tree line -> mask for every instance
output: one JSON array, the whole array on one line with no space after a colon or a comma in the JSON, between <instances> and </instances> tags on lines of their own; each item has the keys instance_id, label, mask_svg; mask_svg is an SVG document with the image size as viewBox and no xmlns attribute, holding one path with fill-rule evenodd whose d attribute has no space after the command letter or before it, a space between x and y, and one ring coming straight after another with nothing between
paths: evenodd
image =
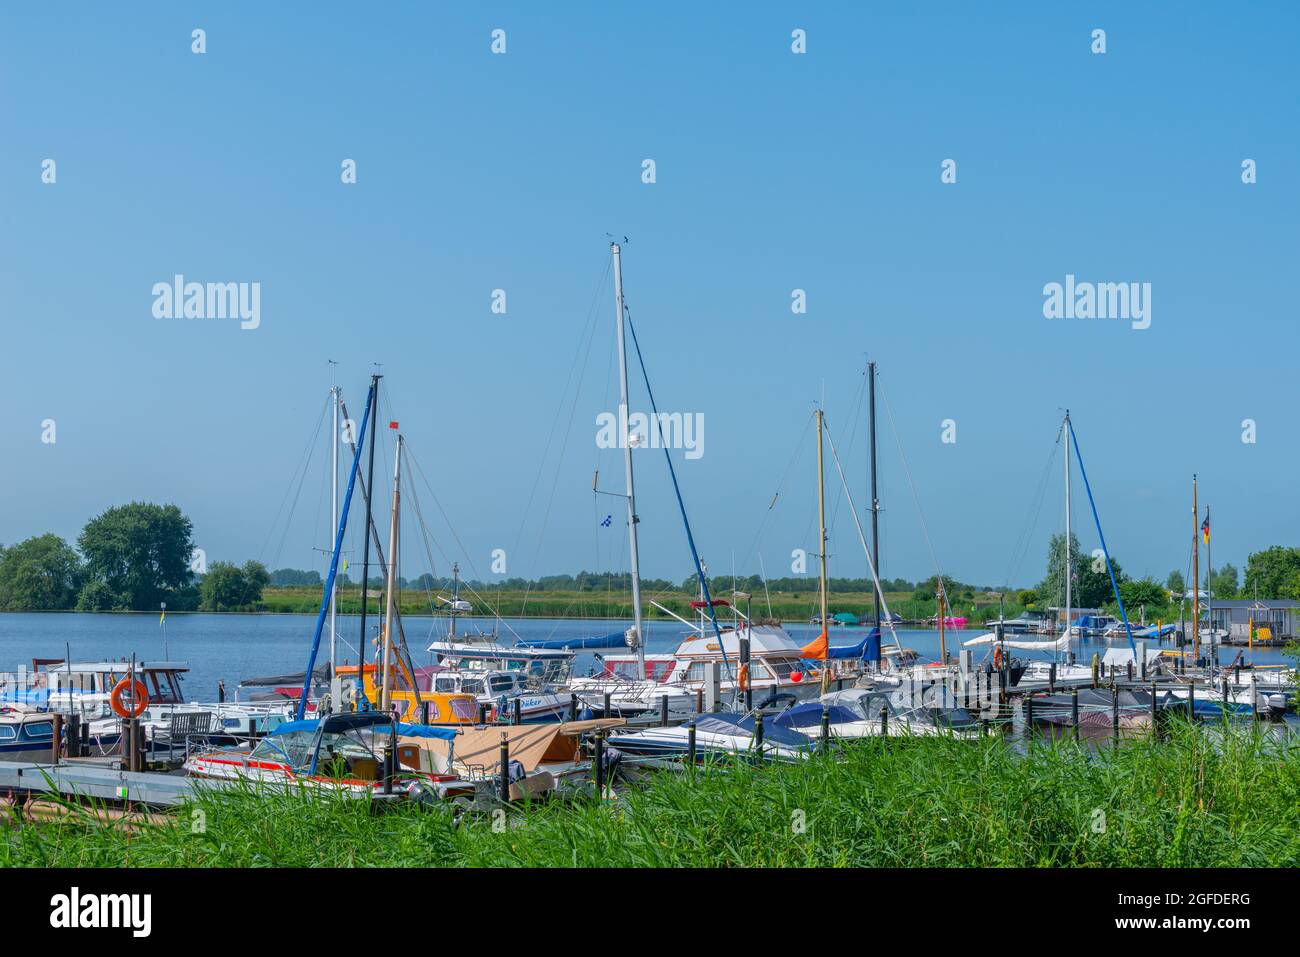
<instances>
[{"instance_id":1,"label":"tree line","mask_svg":"<svg viewBox=\"0 0 1300 957\"><path fill-rule=\"evenodd\" d=\"M75 546L50 533L0 549L0 611L82 610L87 611L154 611L164 602L171 611L257 611L267 586L323 588L321 573L287 568L270 572L259 562L216 562L205 568L194 561L193 525L177 506L137 502L109 508L85 524ZM945 576L941 582L950 608L973 604L977 594L1002 593L1008 609L1063 607L1066 568L1070 568L1072 606L1116 609L1111 573L1128 610L1145 606L1149 616L1174 614L1188 589L1182 571L1173 570L1162 584L1149 577L1131 579L1112 556L1109 569L1100 556L1083 552L1073 533L1067 550L1063 534L1050 537L1046 573L1036 587L1018 590L973 586ZM1200 587L1218 598L1300 599L1300 547L1273 546L1248 556L1243 580L1233 564L1206 569ZM474 590L624 592L631 590L629 572L585 572L463 583ZM732 587L753 594L806 594L819 588L816 574L763 580L760 575L736 576L722 574L710 579L715 595L726 598ZM916 603L932 602L940 583L937 575L923 581L882 580L884 592L909 593ZM697 581L693 575L680 582L651 578L641 580L646 593L697 592ZM832 593L870 594L874 589L870 578L830 578L827 586ZM400 588L430 591L451 588L451 579L427 573L413 579L399 578ZM382 576L370 578L371 587L383 588ZM342 574L342 584L355 584Z\"/></svg>"},{"instance_id":2,"label":"tree line","mask_svg":"<svg viewBox=\"0 0 1300 957\"><path fill-rule=\"evenodd\" d=\"M194 564L193 524L177 506L135 502L108 509L85 525L74 546L54 534L39 535L0 550L0 611L157 611L165 603L168 610L185 611L255 610L271 577L261 562L250 561L241 566L219 561L201 571Z\"/></svg>"}]
</instances>

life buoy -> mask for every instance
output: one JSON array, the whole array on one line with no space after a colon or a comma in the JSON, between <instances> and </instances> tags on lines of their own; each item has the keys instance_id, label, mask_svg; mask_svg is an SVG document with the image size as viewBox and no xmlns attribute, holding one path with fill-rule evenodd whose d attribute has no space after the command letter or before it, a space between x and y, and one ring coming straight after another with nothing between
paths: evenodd
<instances>
[{"instance_id":1,"label":"life buoy","mask_svg":"<svg viewBox=\"0 0 1300 957\"><path fill-rule=\"evenodd\" d=\"M1001 646L995 646L993 657L994 667L1000 670L1002 666L1002 659L1003 659Z\"/></svg>"},{"instance_id":2,"label":"life buoy","mask_svg":"<svg viewBox=\"0 0 1300 957\"><path fill-rule=\"evenodd\" d=\"M747 664L742 664L739 670L738 677L738 686L741 691L745 691L749 689L750 685L750 679L749 668Z\"/></svg>"},{"instance_id":3,"label":"life buoy","mask_svg":"<svg viewBox=\"0 0 1300 957\"><path fill-rule=\"evenodd\" d=\"M138 679L122 678L113 689L110 696L110 706L114 713L123 718L135 718L140 716L149 705L149 695L143 682ZM131 696L131 706L129 710L123 703L123 697L128 691Z\"/></svg>"}]
</instances>

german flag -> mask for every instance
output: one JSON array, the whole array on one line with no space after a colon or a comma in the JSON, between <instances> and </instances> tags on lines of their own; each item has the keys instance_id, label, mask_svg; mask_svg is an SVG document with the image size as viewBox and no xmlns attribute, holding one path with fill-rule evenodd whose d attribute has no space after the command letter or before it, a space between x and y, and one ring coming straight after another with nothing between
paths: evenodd
<instances>
[{"instance_id":1,"label":"german flag","mask_svg":"<svg viewBox=\"0 0 1300 957\"><path fill-rule=\"evenodd\" d=\"M1210 526L1209 509L1207 505L1206 517L1201 527L1204 544L1208 545L1210 540Z\"/></svg>"}]
</instances>

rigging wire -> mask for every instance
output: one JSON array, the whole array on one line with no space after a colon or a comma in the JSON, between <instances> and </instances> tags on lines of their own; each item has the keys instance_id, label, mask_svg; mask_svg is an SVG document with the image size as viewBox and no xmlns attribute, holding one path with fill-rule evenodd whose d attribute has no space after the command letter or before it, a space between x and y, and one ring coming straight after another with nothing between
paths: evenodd
<instances>
[{"instance_id":1,"label":"rigging wire","mask_svg":"<svg viewBox=\"0 0 1300 957\"><path fill-rule=\"evenodd\" d=\"M328 401L323 405L312 435L307 444L299 465L295 469L275 517L268 527L267 537L259 553L259 559L264 558L291 492L294 492L293 500L285 520L285 524L275 556L271 561L272 565L278 563L292 520L315 450L316 445L328 406Z\"/></svg>"}]
</instances>

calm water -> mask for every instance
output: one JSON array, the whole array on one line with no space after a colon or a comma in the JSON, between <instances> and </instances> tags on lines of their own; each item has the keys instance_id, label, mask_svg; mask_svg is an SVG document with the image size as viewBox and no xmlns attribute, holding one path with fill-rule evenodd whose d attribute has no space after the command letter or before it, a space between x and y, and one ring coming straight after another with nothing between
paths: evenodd
<instances>
[{"instance_id":1,"label":"calm water","mask_svg":"<svg viewBox=\"0 0 1300 957\"><path fill-rule=\"evenodd\" d=\"M0 671L10 671L37 658L63 658L69 648L74 660L116 659L133 655L142 660L167 658L189 664L185 695L191 700L215 700L218 679L223 679L230 694L241 678L302 671L305 667L316 616L297 615L173 614L166 620L166 641L155 614L47 613L43 614L0 614ZM582 638L622 631L628 623L621 620L504 619L498 627L504 643L511 644L517 638ZM446 619L404 617L406 637L418 665L429 662L428 643L446 637ZM676 621L647 622L649 650L665 652L674 648L686 629ZM360 617L339 616L339 660L355 662ZM926 657L938 658L939 640L937 631L899 630L900 640ZM838 626L832 629L832 644L851 644L860 641L866 629ZM811 640L819 629L806 623L785 626L795 640ZM978 629L948 632L947 649L954 653L962 640L983 633ZM1279 649L1259 649L1253 654L1256 663L1283 663ZM491 620L461 618L460 633L492 628ZM581 654L574 673L585 674L596 664L594 654ZM1090 641L1079 655L1086 659L1095 650L1104 650L1104 644ZM1230 662L1238 650L1223 648L1221 660ZM328 654L328 634L322 637L321 663ZM976 657L981 658L987 649L979 648Z\"/></svg>"}]
</instances>

